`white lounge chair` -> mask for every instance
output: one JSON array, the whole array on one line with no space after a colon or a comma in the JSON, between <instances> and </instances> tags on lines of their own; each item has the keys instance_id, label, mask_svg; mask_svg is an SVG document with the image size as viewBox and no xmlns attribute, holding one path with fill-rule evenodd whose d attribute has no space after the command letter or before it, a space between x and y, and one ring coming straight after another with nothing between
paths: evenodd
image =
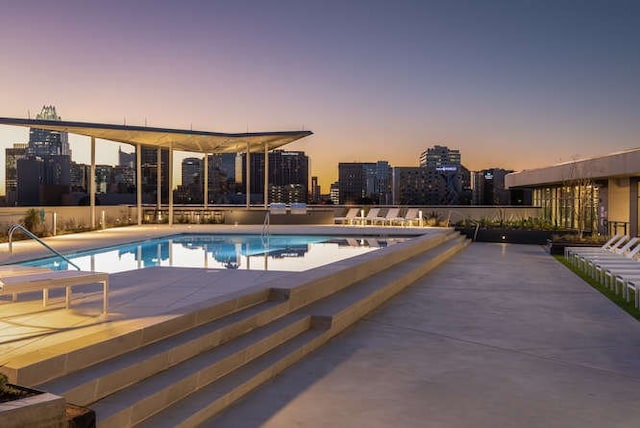
<instances>
[{"instance_id":1,"label":"white lounge chair","mask_svg":"<svg viewBox=\"0 0 640 428\"><path fill-rule=\"evenodd\" d=\"M582 254L586 255L596 253L611 252L615 249L624 244L630 237L627 235L616 235L600 247L565 247L565 257L569 259L571 263L577 262Z\"/></svg>"},{"instance_id":2,"label":"white lounge chair","mask_svg":"<svg viewBox=\"0 0 640 428\"><path fill-rule=\"evenodd\" d=\"M100 272L72 271L54 271L22 273L17 273L15 270L13 274L9 273L4 274L0 271L0 294L13 294L14 296L20 293L38 291L42 290L43 294L43 306L47 307L48 299L48 289L65 288L66 290L65 304L67 309L70 307L71 293L71 287L75 286L101 283L103 287L103 312L105 315L108 311L108 302L109 274Z\"/></svg>"},{"instance_id":3,"label":"white lounge chair","mask_svg":"<svg viewBox=\"0 0 640 428\"><path fill-rule=\"evenodd\" d=\"M415 208L412 208L408 209L403 218L404 219L402 223L402 224L406 226L415 224L420 225L421 219L422 221L420 214L419 209Z\"/></svg>"},{"instance_id":4,"label":"white lounge chair","mask_svg":"<svg viewBox=\"0 0 640 428\"><path fill-rule=\"evenodd\" d=\"M625 235L607 247L604 246L600 247L578 247L573 249L570 253L570 262L574 265L581 267L585 267L588 258L608 254L615 254L619 252L618 249L624 247L624 244L628 242L632 237Z\"/></svg>"},{"instance_id":5,"label":"white lounge chair","mask_svg":"<svg viewBox=\"0 0 640 428\"><path fill-rule=\"evenodd\" d=\"M385 215L383 223L386 224L392 225L395 223L402 223L403 219L404 218L399 216L400 210L400 208L390 208L387 212L386 217Z\"/></svg>"},{"instance_id":6,"label":"white lounge chair","mask_svg":"<svg viewBox=\"0 0 640 428\"><path fill-rule=\"evenodd\" d=\"M346 224L352 224L353 222L356 218L360 210L360 208L350 208L346 215L341 217L335 217L334 220L335 223Z\"/></svg>"},{"instance_id":7,"label":"white lounge chair","mask_svg":"<svg viewBox=\"0 0 640 428\"><path fill-rule=\"evenodd\" d=\"M364 225L365 224L373 224L379 217L380 208L371 208L365 217L357 217L353 220L356 222L360 221L359 222Z\"/></svg>"}]
</instances>

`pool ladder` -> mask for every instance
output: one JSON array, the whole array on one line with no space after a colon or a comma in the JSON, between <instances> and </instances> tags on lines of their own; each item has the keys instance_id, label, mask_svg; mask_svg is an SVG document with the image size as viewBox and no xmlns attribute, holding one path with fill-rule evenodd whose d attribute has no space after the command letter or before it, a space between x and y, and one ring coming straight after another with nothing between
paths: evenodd
<instances>
[{"instance_id":1,"label":"pool ladder","mask_svg":"<svg viewBox=\"0 0 640 428\"><path fill-rule=\"evenodd\" d=\"M261 233L261 239L264 247L268 249L269 244L270 232L270 213L268 210L265 214L265 216Z\"/></svg>"},{"instance_id":2,"label":"pool ladder","mask_svg":"<svg viewBox=\"0 0 640 428\"><path fill-rule=\"evenodd\" d=\"M79 271L82 269L74 263L68 258L56 250L51 247L30 231L26 228L20 224L14 224L9 227L8 232L8 237L9 253L13 255L12 248L12 236L15 231L18 230L22 231L25 235L39 243L51 252L57 256L61 258Z\"/></svg>"}]
</instances>

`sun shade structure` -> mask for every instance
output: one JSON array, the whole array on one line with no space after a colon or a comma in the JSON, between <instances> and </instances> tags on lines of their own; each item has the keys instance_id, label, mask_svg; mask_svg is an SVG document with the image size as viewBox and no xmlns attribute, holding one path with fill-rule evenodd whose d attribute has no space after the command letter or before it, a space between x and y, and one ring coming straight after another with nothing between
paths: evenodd
<instances>
[{"instance_id":1,"label":"sun shade structure","mask_svg":"<svg viewBox=\"0 0 640 428\"><path fill-rule=\"evenodd\" d=\"M79 122L8 118L0 118L0 125L21 126L82 135L90 137L135 145L139 144L143 145L190 152L207 153L234 153L246 151L248 145L250 152L264 151L265 144L271 150L313 134L311 131L258 132L250 133L227 133L134 126Z\"/></svg>"},{"instance_id":2,"label":"sun shade structure","mask_svg":"<svg viewBox=\"0 0 640 428\"><path fill-rule=\"evenodd\" d=\"M249 208L249 169L250 152L265 152L265 180L264 205L267 206L268 168L267 152L313 134L309 131L258 132L247 133L226 133L141 126L134 126L81 122L0 117L0 125L18 126L83 135L91 138L91 187L90 192L92 215L92 227L95 227L95 139L100 139L129 144L136 146L137 160L137 189L138 223L141 224L141 175L140 158L141 146L154 147L158 149L169 149L170 186L169 197L169 224L173 222L173 181L173 151L178 150L205 154L205 175L207 171L206 163L208 154L217 153L246 153L247 175L247 208ZM208 182L205 176L205 195ZM207 200L205 196L205 208L207 207Z\"/></svg>"}]
</instances>

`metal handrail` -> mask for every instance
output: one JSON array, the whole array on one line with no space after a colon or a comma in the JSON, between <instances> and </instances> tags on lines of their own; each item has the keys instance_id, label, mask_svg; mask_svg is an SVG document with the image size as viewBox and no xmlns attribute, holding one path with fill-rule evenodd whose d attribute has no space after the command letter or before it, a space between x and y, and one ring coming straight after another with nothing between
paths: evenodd
<instances>
[{"instance_id":1,"label":"metal handrail","mask_svg":"<svg viewBox=\"0 0 640 428\"><path fill-rule=\"evenodd\" d=\"M51 247L30 231L20 224L14 224L9 227L8 235L9 253L12 254L12 235L16 230L20 230L28 237L33 239L42 245L47 249L56 255L64 260L79 271L82 269L65 256L56 250Z\"/></svg>"},{"instance_id":2,"label":"metal handrail","mask_svg":"<svg viewBox=\"0 0 640 428\"><path fill-rule=\"evenodd\" d=\"M469 221L475 225L475 228L472 239L472 242L475 242L477 237L478 232L480 225L480 223L474 220L467 217L465 220ZM454 210L449 210L447 220L447 226L448 228L450 224L451 214L453 213L457 213L462 215L463 214L459 212Z\"/></svg>"},{"instance_id":3,"label":"metal handrail","mask_svg":"<svg viewBox=\"0 0 640 428\"><path fill-rule=\"evenodd\" d=\"M263 247L269 248L268 247L268 243L270 236L270 212L268 209L265 214L265 216L261 233L261 239L263 243Z\"/></svg>"}]
</instances>

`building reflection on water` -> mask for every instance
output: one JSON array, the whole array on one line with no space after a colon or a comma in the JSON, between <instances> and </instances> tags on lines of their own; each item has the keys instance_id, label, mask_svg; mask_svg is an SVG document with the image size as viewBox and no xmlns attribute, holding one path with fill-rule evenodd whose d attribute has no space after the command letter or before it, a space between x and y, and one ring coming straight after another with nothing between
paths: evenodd
<instances>
[{"instance_id":1,"label":"building reflection on water","mask_svg":"<svg viewBox=\"0 0 640 428\"><path fill-rule=\"evenodd\" d=\"M272 235L267 237L243 235L210 236L194 235L183 235L160 241L151 241L131 244L125 247L107 249L99 254L80 254L70 259L84 269L113 272L159 266L216 268L221 269L265 269L304 270L336 260L380 248L404 239L384 237L344 237L282 236ZM66 270L70 268L67 262L58 259L49 262L46 266L58 270ZM287 266L295 260L300 260L299 265L305 265L300 268ZM348 254L341 254L351 248ZM312 249L313 255L307 257Z\"/></svg>"}]
</instances>

